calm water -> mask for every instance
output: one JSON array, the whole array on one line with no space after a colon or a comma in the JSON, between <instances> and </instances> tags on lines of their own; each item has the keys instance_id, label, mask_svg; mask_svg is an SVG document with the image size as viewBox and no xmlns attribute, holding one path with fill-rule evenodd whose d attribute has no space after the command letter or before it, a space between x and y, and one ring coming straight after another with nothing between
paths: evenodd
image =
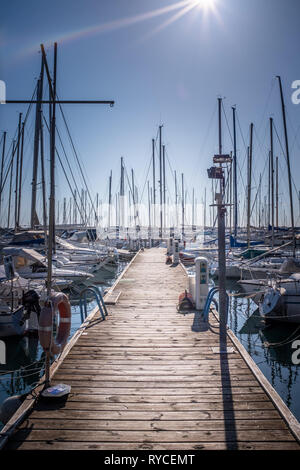
<instances>
[{"instance_id":1,"label":"calm water","mask_svg":"<svg viewBox=\"0 0 300 470\"><path fill-rule=\"evenodd\" d=\"M228 325L232 330L272 385L295 416L300 422L300 365L296 365L292 363L292 356L295 351L292 347L293 342L300 337L300 325L294 325L275 322L265 322L260 316L257 306L251 299L246 299L235 294L239 294L239 287L236 283L227 281L227 287L235 297L230 297L230 304Z\"/></svg>"},{"instance_id":2,"label":"calm water","mask_svg":"<svg viewBox=\"0 0 300 470\"><path fill-rule=\"evenodd\" d=\"M4 365L0 364L0 404L9 396L27 393L39 382L40 378L43 374L44 362L44 354L37 337L32 336L20 338L14 337L1 339L5 341L6 347L6 356L7 364ZM85 286L89 285L94 285L101 288L102 293L107 288L112 285L126 265L126 263L120 263L117 269L111 272L105 270L101 270L94 274L94 277L84 284ZM81 319L79 303L79 292L84 286L75 286L70 293L70 298L72 306L72 321L70 338L74 334L81 324ZM89 313L96 306L96 302L91 298L88 305ZM0 422L0 430L4 424Z\"/></svg>"}]
</instances>

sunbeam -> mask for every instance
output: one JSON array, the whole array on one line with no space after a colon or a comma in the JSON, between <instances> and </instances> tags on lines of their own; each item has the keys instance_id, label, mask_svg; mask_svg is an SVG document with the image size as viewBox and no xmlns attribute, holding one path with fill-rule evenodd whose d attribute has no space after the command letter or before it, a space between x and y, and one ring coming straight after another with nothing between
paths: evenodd
<instances>
[{"instance_id":1,"label":"sunbeam","mask_svg":"<svg viewBox=\"0 0 300 470\"><path fill-rule=\"evenodd\" d=\"M43 42L46 47L50 45L55 41L61 44L82 38L112 31L120 29L151 19L182 8L184 9L188 8L188 10L195 7L195 2L191 2L191 0L183 0L164 7L134 16L120 19L105 23L94 25L74 31L63 34L57 37L45 40ZM21 55L25 55L36 52L39 48L39 43L35 43L21 52Z\"/></svg>"},{"instance_id":2,"label":"sunbeam","mask_svg":"<svg viewBox=\"0 0 300 470\"><path fill-rule=\"evenodd\" d=\"M142 39L143 40L147 39L164 29L171 24L187 13L191 10L198 6L195 2L190 1L183 9L176 13L170 18L169 18L164 22L153 30L146 34Z\"/></svg>"}]
</instances>

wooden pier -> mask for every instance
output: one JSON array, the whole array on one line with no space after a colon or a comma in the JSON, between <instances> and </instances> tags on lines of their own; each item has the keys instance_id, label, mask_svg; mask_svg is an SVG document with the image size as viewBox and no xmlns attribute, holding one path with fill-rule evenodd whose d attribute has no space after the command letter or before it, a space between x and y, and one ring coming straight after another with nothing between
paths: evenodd
<instances>
[{"instance_id":1,"label":"wooden pier","mask_svg":"<svg viewBox=\"0 0 300 470\"><path fill-rule=\"evenodd\" d=\"M228 353L220 354L213 350L219 346L219 322L211 312L210 327L202 322L199 313L179 314L176 309L179 294L186 288L187 277L182 266L165 265L165 249L154 248L138 254L113 288L120 292L115 305L108 305L109 315L103 322L97 312L91 315L70 343L61 359L52 368L52 383L68 383L73 390L64 404L48 404L40 401L24 404L4 429L5 434L15 427L27 406L27 416L6 442L6 449L63 449L142 450L259 449L275 450L280 449L299 450L299 424L232 333L227 336Z\"/></svg>"}]
</instances>

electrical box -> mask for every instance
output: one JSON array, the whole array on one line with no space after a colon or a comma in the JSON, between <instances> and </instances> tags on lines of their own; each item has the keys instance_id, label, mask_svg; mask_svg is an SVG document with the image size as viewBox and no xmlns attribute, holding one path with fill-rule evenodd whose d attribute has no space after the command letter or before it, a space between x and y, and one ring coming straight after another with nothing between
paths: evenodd
<instances>
[{"instance_id":1,"label":"electrical box","mask_svg":"<svg viewBox=\"0 0 300 470\"><path fill-rule=\"evenodd\" d=\"M197 257L195 261L195 271L196 275L195 284L196 310L203 310L205 304L209 289L209 271L208 260L204 257Z\"/></svg>"},{"instance_id":2,"label":"electrical box","mask_svg":"<svg viewBox=\"0 0 300 470\"><path fill-rule=\"evenodd\" d=\"M173 264L178 264L179 262L179 244L178 240L174 240L173 247Z\"/></svg>"},{"instance_id":3,"label":"electrical box","mask_svg":"<svg viewBox=\"0 0 300 470\"><path fill-rule=\"evenodd\" d=\"M172 255L173 253L173 241L174 241L172 237L170 237L169 239L168 237L167 244L167 255Z\"/></svg>"}]
</instances>

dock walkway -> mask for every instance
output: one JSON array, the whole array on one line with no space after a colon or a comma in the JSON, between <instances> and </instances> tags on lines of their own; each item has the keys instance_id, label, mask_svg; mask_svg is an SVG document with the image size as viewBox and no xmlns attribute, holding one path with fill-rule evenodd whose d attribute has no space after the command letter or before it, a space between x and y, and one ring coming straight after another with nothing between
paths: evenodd
<instances>
[{"instance_id":1,"label":"dock walkway","mask_svg":"<svg viewBox=\"0 0 300 470\"><path fill-rule=\"evenodd\" d=\"M6 447L12 449L93 449L116 450L146 449L155 450L240 449L300 449L298 441L292 432L288 417L282 416L282 410L286 411L276 393L272 391L275 401L270 396L231 337L227 337L228 347L234 348L234 352L226 354L215 353L212 348L219 345L218 322L214 315L210 316L210 327L202 324L198 313L183 315L176 311L178 296L186 287L186 274L180 265L174 267L165 264L165 249L154 248L138 254L115 288L121 292L116 305L109 305L109 315L104 322L96 315L80 335L54 374L52 383L66 383L72 385L72 391L64 405L36 402L29 415L10 438Z\"/></svg>"}]
</instances>

